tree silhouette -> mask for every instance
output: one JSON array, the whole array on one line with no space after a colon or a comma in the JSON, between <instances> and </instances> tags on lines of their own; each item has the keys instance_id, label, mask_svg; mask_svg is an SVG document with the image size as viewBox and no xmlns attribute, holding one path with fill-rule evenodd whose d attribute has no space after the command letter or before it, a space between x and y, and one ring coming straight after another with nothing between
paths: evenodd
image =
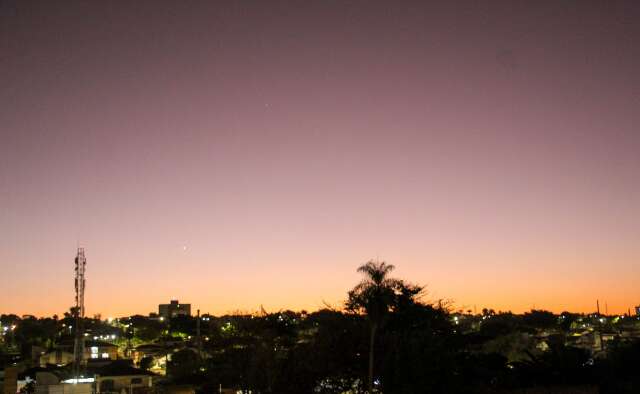
<instances>
[{"instance_id":1,"label":"tree silhouette","mask_svg":"<svg viewBox=\"0 0 640 394\"><path fill-rule=\"evenodd\" d=\"M153 361L154 363L153 357L149 356L144 356L140 361L139 368L145 370L149 370L153 365Z\"/></svg>"},{"instance_id":2,"label":"tree silhouette","mask_svg":"<svg viewBox=\"0 0 640 394\"><path fill-rule=\"evenodd\" d=\"M370 328L369 360L368 373L368 389L369 393L373 393L374 347L377 330L379 329L391 307L396 303L396 290L404 286L400 280L389 277L389 273L395 268L393 265L382 262L369 261L356 270L364 275L364 279L348 293L348 298L346 305L347 310L355 312L364 312L369 320Z\"/></svg>"}]
</instances>

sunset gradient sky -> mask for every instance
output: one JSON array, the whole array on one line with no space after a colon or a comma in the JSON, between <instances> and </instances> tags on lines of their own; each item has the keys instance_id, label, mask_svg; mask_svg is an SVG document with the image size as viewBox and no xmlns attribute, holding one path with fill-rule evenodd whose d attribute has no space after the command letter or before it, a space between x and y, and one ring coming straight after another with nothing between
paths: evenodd
<instances>
[{"instance_id":1,"label":"sunset gradient sky","mask_svg":"<svg viewBox=\"0 0 640 394\"><path fill-rule=\"evenodd\" d=\"M595 309L596 298L612 312L624 312L640 302L640 26L639 2L541 1L442 2L438 7L421 2L326 1L96 2L12 1L0 2L0 313L60 314L73 304L73 260L78 243L87 249L87 312L114 316L157 311L157 304L175 298L215 315L236 310L319 309L325 302L339 306L358 279L357 266L374 257L396 265L396 276L428 286L430 299L447 298L463 309L489 307L520 312L533 308L587 312Z\"/></svg>"}]
</instances>

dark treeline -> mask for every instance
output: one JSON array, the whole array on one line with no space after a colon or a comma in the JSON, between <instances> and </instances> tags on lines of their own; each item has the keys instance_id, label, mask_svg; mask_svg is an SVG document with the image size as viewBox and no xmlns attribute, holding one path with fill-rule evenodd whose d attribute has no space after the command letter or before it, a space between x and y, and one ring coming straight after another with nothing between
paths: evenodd
<instances>
[{"instance_id":1,"label":"dark treeline","mask_svg":"<svg viewBox=\"0 0 640 394\"><path fill-rule=\"evenodd\" d=\"M100 319L86 319L87 331L92 338L105 338L120 346L124 356L133 358L140 368L160 369L166 374L164 385L195 385L200 393L214 393L222 387L256 393L512 393L560 392L564 388L575 390L565 392L640 393L640 376L636 370L640 362L640 342L633 338L640 328L640 321L630 316L581 315L566 313L559 315L544 311L533 311L521 315L484 309L481 314L451 311L446 303L425 301L423 288L388 277L392 267L383 263L370 263L360 268L364 281L350 291L344 310L325 309L311 313L286 311L276 313L238 314L217 317L206 315L200 317L198 337L198 322L195 317L181 316L165 321L152 317L135 316L108 322ZM27 359L33 347L52 349L70 339L73 320L69 314L62 318L38 318L2 315L2 327L8 327L3 335L1 363L9 364L16 353ZM611 339L593 344L585 341L590 338L602 341L602 332Z\"/></svg>"}]
</instances>

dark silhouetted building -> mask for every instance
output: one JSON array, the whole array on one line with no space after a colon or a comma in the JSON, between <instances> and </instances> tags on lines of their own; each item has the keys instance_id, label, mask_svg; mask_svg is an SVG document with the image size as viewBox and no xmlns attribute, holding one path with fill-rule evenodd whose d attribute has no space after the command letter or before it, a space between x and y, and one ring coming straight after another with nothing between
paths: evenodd
<instances>
[{"instance_id":1,"label":"dark silhouetted building","mask_svg":"<svg viewBox=\"0 0 640 394\"><path fill-rule=\"evenodd\" d=\"M159 310L158 314L162 317L166 319L182 315L185 316L191 316L191 304L182 304L177 300L171 300L169 304L159 304Z\"/></svg>"}]
</instances>

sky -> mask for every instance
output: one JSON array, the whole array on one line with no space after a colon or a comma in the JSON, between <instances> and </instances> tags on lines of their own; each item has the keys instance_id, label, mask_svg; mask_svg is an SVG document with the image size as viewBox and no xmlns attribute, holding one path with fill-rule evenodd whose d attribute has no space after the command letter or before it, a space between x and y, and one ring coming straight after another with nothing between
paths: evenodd
<instances>
[{"instance_id":1,"label":"sky","mask_svg":"<svg viewBox=\"0 0 640 394\"><path fill-rule=\"evenodd\" d=\"M594 311L597 298L608 313L621 313L640 303L640 62L640 4L636 2L551 1L379 2L367 1L63 2L8 0L0 5L0 313L60 315L74 304L74 259L78 245L85 248L87 259L86 313L116 316L157 312L157 305L175 299L214 314L244 311L339 307L360 278L355 268L372 258L396 265L395 276L427 287L427 300L448 299L456 309Z\"/></svg>"}]
</instances>

